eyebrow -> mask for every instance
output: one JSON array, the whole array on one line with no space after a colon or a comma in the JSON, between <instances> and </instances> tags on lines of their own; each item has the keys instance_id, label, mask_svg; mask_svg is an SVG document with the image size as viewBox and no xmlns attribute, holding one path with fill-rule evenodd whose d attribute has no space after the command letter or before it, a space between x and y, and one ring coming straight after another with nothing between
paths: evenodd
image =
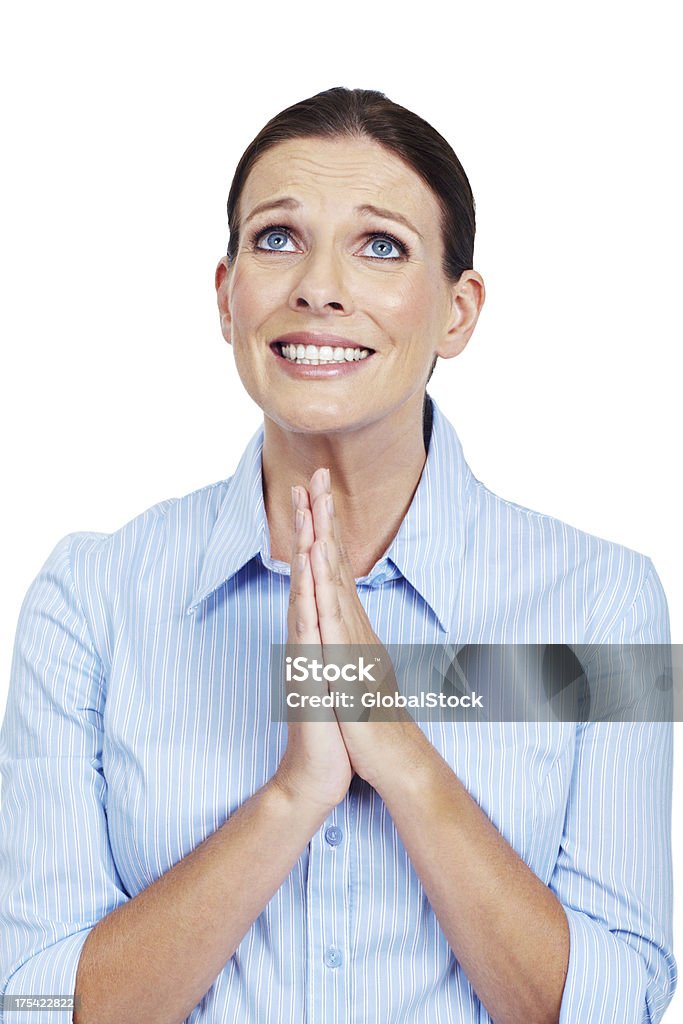
<instances>
[{"instance_id":1,"label":"eyebrow","mask_svg":"<svg viewBox=\"0 0 683 1024\"><path fill-rule=\"evenodd\" d=\"M402 215L394 211L380 208L370 204L365 204L355 207L355 212L366 213L385 219L393 220L405 226L423 241L423 237L410 221Z\"/></svg>"},{"instance_id":2,"label":"eyebrow","mask_svg":"<svg viewBox=\"0 0 683 1024\"><path fill-rule=\"evenodd\" d=\"M373 215L385 219L389 219L401 224L407 228L423 241L423 237L410 221L402 215L394 211L377 207L371 204L362 204L354 207L354 212ZM292 197L287 196L278 199L265 201L254 208L244 222L245 225L258 214L267 210L276 209L293 209L300 208L302 204Z\"/></svg>"}]
</instances>

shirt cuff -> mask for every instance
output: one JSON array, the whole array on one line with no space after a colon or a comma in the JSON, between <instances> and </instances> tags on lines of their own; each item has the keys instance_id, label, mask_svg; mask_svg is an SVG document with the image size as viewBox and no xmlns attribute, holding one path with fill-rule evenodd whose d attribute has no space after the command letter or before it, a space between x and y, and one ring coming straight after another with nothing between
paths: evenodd
<instances>
[{"instance_id":1,"label":"shirt cuff","mask_svg":"<svg viewBox=\"0 0 683 1024\"><path fill-rule=\"evenodd\" d=\"M0 999L0 1024L49 1024L73 1024L73 1004L69 1003L66 1008L52 1008L36 1010L37 1008L9 1009L10 996L18 996L24 999L49 996L69 1000L74 995L77 970L83 946L94 925L70 935L33 955L12 974L6 987L4 1000Z\"/></svg>"},{"instance_id":2,"label":"shirt cuff","mask_svg":"<svg viewBox=\"0 0 683 1024\"><path fill-rule=\"evenodd\" d=\"M561 1006L559 1024L613 1024L616 1020L621 1024L646 1024L651 1021L646 1002L647 974L644 962L636 950L610 932L606 926L583 913L563 906L569 926L570 944L568 968Z\"/></svg>"}]
</instances>

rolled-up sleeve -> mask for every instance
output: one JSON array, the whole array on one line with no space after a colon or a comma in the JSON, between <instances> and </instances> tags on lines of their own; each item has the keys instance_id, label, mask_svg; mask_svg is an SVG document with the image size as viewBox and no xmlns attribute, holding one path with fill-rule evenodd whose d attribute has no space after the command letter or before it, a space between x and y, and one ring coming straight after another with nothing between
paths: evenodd
<instances>
[{"instance_id":1,"label":"rolled-up sleeve","mask_svg":"<svg viewBox=\"0 0 683 1024\"><path fill-rule=\"evenodd\" d=\"M673 880L671 828L673 758L673 722L661 721L590 721L577 724L574 764L561 846L550 885L565 909L570 935L569 963L561 1007L560 1024L657 1024L672 999L677 980L677 968L673 953ZM641 644L669 644L667 601L652 563L632 606L608 638L608 643Z\"/></svg>"},{"instance_id":2,"label":"rolled-up sleeve","mask_svg":"<svg viewBox=\"0 0 683 1024\"><path fill-rule=\"evenodd\" d=\"M106 688L105 670L93 644L81 602L75 588L70 558L75 533L60 540L29 588L21 608L15 640L7 705L0 735L0 768L2 783L0 810L0 993L3 997L73 996L79 957L87 936L99 919L129 899L118 875L109 843L106 813L106 782L102 768L102 729ZM4 1011L2 1024L20 1024L38 1019L35 1010ZM40 1010L41 1024L71 1021L71 1010Z\"/></svg>"}]
</instances>

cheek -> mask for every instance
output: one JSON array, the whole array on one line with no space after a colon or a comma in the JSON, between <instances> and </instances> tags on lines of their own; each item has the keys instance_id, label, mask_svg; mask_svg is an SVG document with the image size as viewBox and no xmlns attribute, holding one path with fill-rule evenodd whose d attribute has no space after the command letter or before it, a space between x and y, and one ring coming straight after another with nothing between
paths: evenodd
<instances>
[{"instance_id":1,"label":"cheek","mask_svg":"<svg viewBox=\"0 0 683 1024\"><path fill-rule=\"evenodd\" d=\"M434 288L426 275L418 277L405 277L395 282L393 287L376 291L372 303L376 309L383 311L383 315L395 321L404 328L402 333L410 332L417 327L423 331L429 324L434 313L437 296Z\"/></svg>"},{"instance_id":2,"label":"cheek","mask_svg":"<svg viewBox=\"0 0 683 1024\"><path fill-rule=\"evenodd\" d=\"M236 267L230 298L230 302L233 324L237 332L249 330L261 323L273 307L276 300L276 296L272 281L265 285L260 275L251 272L246 268Z\"/></svg>"}]
</instances>

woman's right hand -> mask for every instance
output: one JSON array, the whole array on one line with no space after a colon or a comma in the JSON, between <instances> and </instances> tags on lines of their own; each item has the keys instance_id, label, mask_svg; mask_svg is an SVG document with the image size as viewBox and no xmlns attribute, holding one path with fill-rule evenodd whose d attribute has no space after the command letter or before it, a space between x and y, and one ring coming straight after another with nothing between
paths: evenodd
<instances>
[{"instance_id":1,"label":"woman's right hand","mask_svg":"<svg viewBox=\"0 0 683 1024\"><path fill-rule=\"evenodd\" d=\"M353 771L333 708L329 707L300 712L304 716L316 717L317 721L288 721L288 745L272 781L291 795L299 797L329 813L346 795L353 775ZM293 502L298 499L298 509L294 509L294 531L291 562L290 593L287 621L288 633L287 645L306 645L305 654L322 664L323 656L315 597L315 586L310 557L310 549L314 540L312 513L307 489L300 487L293 490ZM327 683L323 680L307 682L306 692L328 696Z\"/></svg>"}]
</instances>

